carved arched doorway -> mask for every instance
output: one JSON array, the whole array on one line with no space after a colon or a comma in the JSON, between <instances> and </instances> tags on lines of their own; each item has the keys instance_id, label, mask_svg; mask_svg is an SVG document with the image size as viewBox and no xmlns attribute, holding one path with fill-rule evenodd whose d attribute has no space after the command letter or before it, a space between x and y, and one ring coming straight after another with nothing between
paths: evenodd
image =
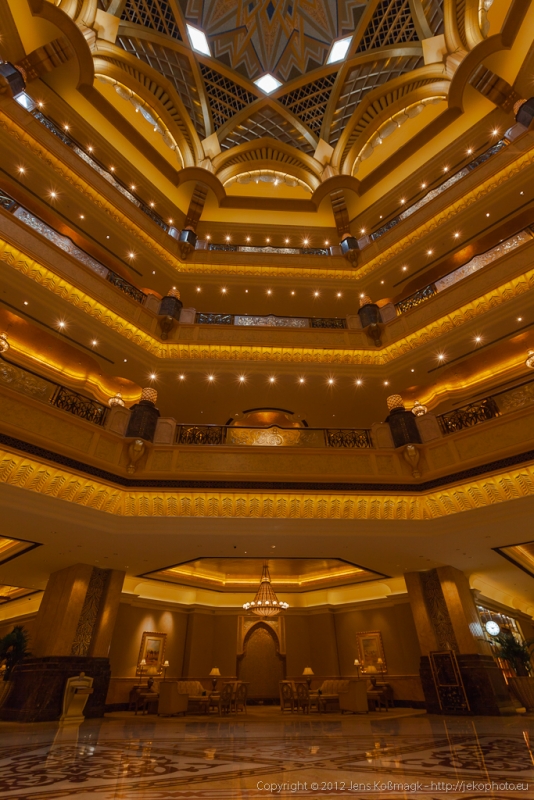
<instances>
[{"instance_id":1,"label":"carved arched doorway","mask_svg":"<svg viewBox=\"0 0 534 800\"><path fill-rule=\"evenodd\" d=\"M247 632L244 642L244 651L238 662L238 679L248 682L248 698L255 700L270 700L279 698L279 682L285 678L285 659L279 654L279 644L276 634L270 626L262 622L258 622Z\"/></svg>"}]
</instances>

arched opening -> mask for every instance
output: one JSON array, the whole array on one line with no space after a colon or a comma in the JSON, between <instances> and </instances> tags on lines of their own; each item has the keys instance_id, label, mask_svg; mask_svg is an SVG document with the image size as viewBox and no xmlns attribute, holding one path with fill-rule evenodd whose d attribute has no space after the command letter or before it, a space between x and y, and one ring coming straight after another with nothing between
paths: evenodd
<instances>
[{"instance_id":1,"label":"arched opening","mask_svg":"<svg viewBox=\"0 0 534 800\"><path fill-rule=\"evenodd\" d=\"M248 631L244 643L244 652L238 663L238 678L248 683L248 697L252 700L270 701L279 697L279 682L285 678L285 659L280 655L276 635L271 627L260 621Z\"/></svg>"}]
</instances>

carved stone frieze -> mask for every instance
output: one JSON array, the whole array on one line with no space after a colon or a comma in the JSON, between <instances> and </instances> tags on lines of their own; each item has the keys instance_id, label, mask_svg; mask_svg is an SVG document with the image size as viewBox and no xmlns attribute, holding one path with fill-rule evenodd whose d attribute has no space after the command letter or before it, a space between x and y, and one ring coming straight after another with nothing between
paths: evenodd
<instances>
[{"instance_id":1,"label":"carved stone frieze","mask_svg":"<svg viewBox=\"0 0 534 800\"><path fill-rule=\"evenodd\" d=\"M23 394L45 402L49 401L56 387L51 383L12 364L0 360L0 384L4 385L14 390Z\"/></svg>"},{"instance_id":2,"label":"carved stone frieze","mask_svg":"<svg viewBox=\"0 0 534 800\"><path fill-rule=\"evenodd\" d=\"M3 447L0 451L0 482L119 516L187 517L308 518L405 520L415 521L436 518L534 495L534 465L525 465L498 473L413 495L369 487L369 491L347 492L340 488L327 491L268 490L257 491L236 489L141 489L124 487L47 462L41 462L34 457L7 450Z\"/></svg>"},{"instance_id":3,"label":"carved stone frieze","mask_svg":"<svg viewBox=\"0 0 534 800\"><path fill-rule=\"evenodd\" d=\"M89 655L90 646L101 607L104 594L110 572L110 570L102 569L94 567L92 572L82 610L78 623L71 651L71 655L76 656L85 656Z\"/></svg>"}]
</instances>

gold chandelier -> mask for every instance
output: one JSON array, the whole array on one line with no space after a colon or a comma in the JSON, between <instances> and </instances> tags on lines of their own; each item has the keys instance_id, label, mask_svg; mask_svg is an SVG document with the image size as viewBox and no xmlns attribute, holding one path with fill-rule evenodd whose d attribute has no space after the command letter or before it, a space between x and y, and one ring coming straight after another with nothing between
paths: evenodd
<instances>
[{"instance_id":1,"label":"gold chandelier","mask_svg":"<svg viewBox=\"0 0 534 800\"><path fill-rule=\"evenodd\" d=\"M287 602L279 601L271 585L271 580L268 567L265 563L263 567L260 585L253 601L245 603L242 608L249 610L254 614L261 617L272 617L279 614L281 610L286 610L289 606Z\"/></svg>"}]
</instances>

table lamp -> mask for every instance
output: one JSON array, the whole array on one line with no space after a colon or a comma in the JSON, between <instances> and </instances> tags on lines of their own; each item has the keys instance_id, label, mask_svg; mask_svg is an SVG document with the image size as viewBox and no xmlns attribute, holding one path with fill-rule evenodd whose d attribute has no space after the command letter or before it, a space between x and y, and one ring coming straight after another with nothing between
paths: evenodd
<instances>
[{"instance_id":1,"label":"table lamp","mask_svg":"<svg viewBox=\"0 0 534 800\"><path fill-rule=\"evenodd\" d=\"M217 684L217 680L221 675L219 668L215 667L210 671L209 676L212 677L212 690L215 691Z\"/></svg>"},{"instance_id":2,"label":"table lamp","mask_svg":"<svg viewBox=\"0 0 534 800\"><path fill-rule=\"evenodd\" d=\"M314 673L311 667L305 667L303 671L303 676L307 676L306 679L308 687L309 690L311 686L312 675L313 677Z\"/></svg>"},{"instance_id":3,"label":"table lamp","mask_svg":"<svg viewBox=\"0 0 534 800\"><path fill-rule=\"evenodd\" d=\"M167 670L169 667L170 666L169 661L165 661L163 664L164 679L162 680L166 681L166 674Z\"/></svg>"},{"instance_id":4,"label":"table lamp","mask_svg":"<svg viewBox=\"0 0 534 800\"><path fill-rule=\"evenodd\" d=\"M382 658L378 658L377 661L378 669L382 677L382 674L384 670L384 663Z\"/></svg>"},{"instance_id":5,"label":"table lamp","mask_svg":"<svg viewBox=\"0 0 534 800\"><path fill-rule=\"evenodd\" d=\"M359 659L355 659L354 662L354 666L356 667L357 673L357 677L359 680L360 674L360 669L361 665Z\"/></svg>"},{"instance_id":6,"label":"table lamp","mask_svg":"<svg viewBox=\"0 0 534 800\"><path fill-rule=\"evenodd\" d=\"M144 669L146 666L146 659L142 659L139 663L138 665L138 669L140 680L144 679L143 678L143 673Z\"/></svg>"}]
</instances>

